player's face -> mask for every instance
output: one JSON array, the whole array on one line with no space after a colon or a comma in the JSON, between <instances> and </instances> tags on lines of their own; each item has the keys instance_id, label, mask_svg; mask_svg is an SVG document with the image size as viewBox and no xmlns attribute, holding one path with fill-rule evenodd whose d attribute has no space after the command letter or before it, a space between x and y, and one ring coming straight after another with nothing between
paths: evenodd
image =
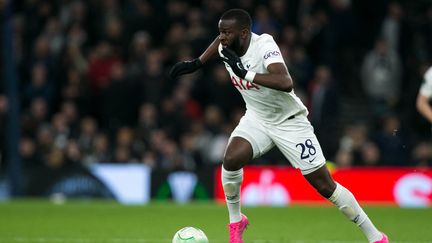
<instances>
[{"instance_id":1,"label":"player's face","mask_svg":"<svg viewBox=\"0 0 432 243\"><path fill-rule=\"evenodd\" d=\"M241 40L242 30L239 30L241 29L237 27L236 21L233 19L219 20L219 24L218 26L220 35L219 36L220 41L223 47L227 47L233 50L238 53L239 50L241 50Z\"/></svg>"}]
</instances>

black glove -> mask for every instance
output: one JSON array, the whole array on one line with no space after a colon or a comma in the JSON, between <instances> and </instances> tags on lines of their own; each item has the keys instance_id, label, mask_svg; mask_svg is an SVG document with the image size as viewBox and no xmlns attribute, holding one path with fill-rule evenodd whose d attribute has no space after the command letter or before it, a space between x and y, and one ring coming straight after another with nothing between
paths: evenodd
<instances>
[{"instance_id":1,"label":"black glove","mask_svg":"<svg viewBox=\"0 0 432 243\"><path fill-rule=\"evenodd\" d=\"M221 52L224 56L223 58L222 56L223 61L228 64L236 75L241 78L244 79L248 71L245 69L240 59L236 53L230 49L226 48L223 48Z\"/></svg>"},{"instance_id":2,"label":"black glove","mask_svg":"<svg viewBox=\"0 0 432 243\"><path fill-rule=\"evenodd\" d=\"M194 72L195 71L202 67L202 64L198 57L195 59L188 61L184 61L176 63L171 69L169 73L169 76L172 78L170 79L174 79L179 76L182 75Z\"/></svg>"}]
</instances>

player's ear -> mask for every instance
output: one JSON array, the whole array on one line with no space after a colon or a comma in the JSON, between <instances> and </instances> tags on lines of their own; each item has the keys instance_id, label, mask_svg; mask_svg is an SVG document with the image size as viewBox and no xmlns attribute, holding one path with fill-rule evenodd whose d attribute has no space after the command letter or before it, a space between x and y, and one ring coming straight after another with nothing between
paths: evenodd
<instances>
[{"instance_id":1,"label":"player's ear","mask_svg":"<svg viewBox=\"0 0 432 243\"><path fill-rule=\"evenodd\" d=\"M240 35L242 39L246 39L247 38L249 34L249 30L247 28L243 28L240 32Z\"/></svg>"}]
</instances>

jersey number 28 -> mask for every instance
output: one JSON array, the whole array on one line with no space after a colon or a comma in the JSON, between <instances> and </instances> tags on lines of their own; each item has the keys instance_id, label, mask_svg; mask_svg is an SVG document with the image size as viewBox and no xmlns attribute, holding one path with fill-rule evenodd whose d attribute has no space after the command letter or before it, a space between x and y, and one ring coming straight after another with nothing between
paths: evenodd
<instances>
[{"instance_id":1,"label":"jersey number 28","mask_svg":"<svg viewBox=\"0 0 432 243\"><path fill-rule=\"evenodd\" d=\"M306 159L316 154L316 150L314 146L313 145L312 141L310 139L306 139L304 143L300 143L296 144L296 147L300 147L301 151L301 160Z\"/></svg>"}]
</instances>

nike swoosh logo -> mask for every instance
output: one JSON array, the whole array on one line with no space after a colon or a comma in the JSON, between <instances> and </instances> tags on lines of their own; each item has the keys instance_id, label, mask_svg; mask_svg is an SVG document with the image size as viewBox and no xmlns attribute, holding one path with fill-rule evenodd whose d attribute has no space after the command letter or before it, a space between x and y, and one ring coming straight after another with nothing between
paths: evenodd
<instances>
[{"instance_id":1,"label":"nike swoosh logo","mask_svg":"<svg viewBox=\"0 0 432 243\"><path fill-rule=\"evenodd\" d=\"M309 160L310 163L314 161L316 158L317 157L314 158Z\"/></svg>"}]
</instances>

